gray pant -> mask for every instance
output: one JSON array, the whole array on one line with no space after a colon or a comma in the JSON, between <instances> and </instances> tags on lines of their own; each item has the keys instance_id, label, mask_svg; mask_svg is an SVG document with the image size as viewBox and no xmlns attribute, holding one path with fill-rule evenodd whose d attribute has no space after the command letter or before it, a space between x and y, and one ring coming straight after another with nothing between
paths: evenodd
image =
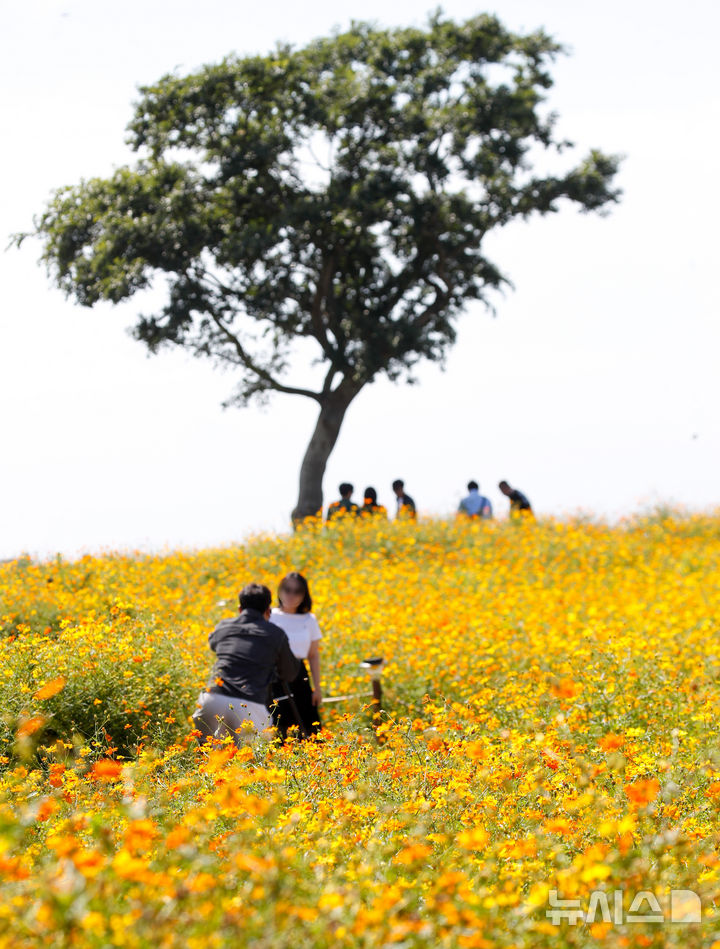
<instances>
[{"instance_id":1,"label":"gray pant","mask_svg":"<svg viewBox=\"0 0 720 949\"><path fill-rule=\"evenodd\" d=\"M194 723L202 735L201 742L211 738L222 739L229 735L238 746L256 737L258 733L272 727L272 720L268 709L262 704L213 692L202 692L199 696L196 710L193 714ZM251 723L251 728L242 724L246 722Z\"/></svg>"}]
</instances>

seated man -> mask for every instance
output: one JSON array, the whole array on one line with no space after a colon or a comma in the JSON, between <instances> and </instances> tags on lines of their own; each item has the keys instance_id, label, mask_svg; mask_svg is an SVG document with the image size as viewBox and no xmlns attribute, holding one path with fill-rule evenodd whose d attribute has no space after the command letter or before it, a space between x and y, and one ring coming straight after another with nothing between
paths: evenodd
<instances>
[{"instance_id":1,"label":"seated man","mask_svg":"<svg viewBox=\"0 0 720 949\"><path fill-rule=\"evenodd\" d=\"M342 499L329 505L327 516L328 523L332 518L337 517L357 516L359 513L359 506L351 500L354 488L352 484L346 483L342 483L339 487L339 492Z\"/></svg>"},{"instance_id":2,"label":"seated man","mask_svg":"<svg viewBox=\"0 0 720 949\"><path fill-rule=\"evenodd\" d=\"M499 482L498 486L502 493L510 499L510 515L512 516L523 513L527 516L532 516L533 514L530 503L526 496L520 491L511 487L506 480Z\"/></svg>"},{"instance_id":3,"label":"seated man","mask_svg":"<svg viewBox=\"0 0 720 949\"><path fill-rule=\"evenodd\" d=\"M251 731L259 732L273 726L269 706L271 700L270 685L276 673L283 680L293 680L299 673L300 665L290 649L286 633L269 621L272 596L268 587L252 583L245 586L239 594L240 611L236 617L221 620L209 637L209 644L216 657L205 691L200 694L193 718L203 740L231 736L237 745L241 742L243 722L251 723Z\"/></svg>"},{"instance_id":4,"label":"seated man","mask_svg":"<svg viewBox=\"0 0 720 949\"><path fill-rule=\"evenodd\" d=\"M490 500L479 493L479 484L473 480L468 483L467 487L469 494L460 502L458 513L471 517L492 518L493 514Z\"/></svg>"}]
</instances>

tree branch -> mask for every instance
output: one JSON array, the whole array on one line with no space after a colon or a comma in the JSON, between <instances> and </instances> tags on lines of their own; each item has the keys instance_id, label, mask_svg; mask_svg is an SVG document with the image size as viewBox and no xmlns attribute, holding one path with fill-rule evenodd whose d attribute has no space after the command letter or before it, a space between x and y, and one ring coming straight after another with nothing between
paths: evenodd
<instances>
[{"instance_id":1,"label":"tree branch","mask_svg":"<svg viewBox=\"0 0 720 949\"><path fill-rule=\"evenodd\" d=\"M327 304L332 286L332 279L334 267L333 253L323 261L310 311L313 330L313 334L319 343L324 353L332 360L335 355L327 334L327 329L322 319L322 309L323 299Z\"/></svg>"},{"instance_id":2,"label":"tree branch","mask_svg":"<svg viewBox=\"0 0 720 949\"><path fill-rule=\"evenodd\" d=\"M382 293L389 293L389 298L384 308L388 319L394 309L402 299L405 294L417 281L422 267L425 260L417 256L405 268L384 287ZM394 291L390 293L391 285Z\"/></svg>"},{"instance_id":3,"label":"tree branch","mask_svg":"<svg viewBox=\"0 0 720 949\"><path fill-rule=\"evenodd\" d=\"M424 329L429 324L433 317L442 311L449 301L451 294L451 289L444 290L429 277L427 282L434 288L436 296L433 301L425 307L424 311L412 321L413 328Z\"/></svg>"},{"instance_id":4,"label":"tree branch","mask_svg":"<svg viewBox=\"0 0 720 949\"><path fill-rule=\"evenodd\" d=\"M265 369L254 362L233 333L227 328L219 317L214 312L210 312L211 318L223 335L233 346L242 364L267 384L268 388L288 394L300 395L311 398L321 403L324 394L298 387L284 385L277 380Z\"/></svg>"},{"instance_id":5,"label":"tree branch","mask_svg":"<svg viewBox=\"0 0 720 949\"><path fill-rule=\"evenodd\" d=\"M338 371L333 365L331 365L326 375L325 379L323 383L322 391L322 395L327 395L331 392L332 388L332 383L334 378Z\"/></svg>"}]
</instances>

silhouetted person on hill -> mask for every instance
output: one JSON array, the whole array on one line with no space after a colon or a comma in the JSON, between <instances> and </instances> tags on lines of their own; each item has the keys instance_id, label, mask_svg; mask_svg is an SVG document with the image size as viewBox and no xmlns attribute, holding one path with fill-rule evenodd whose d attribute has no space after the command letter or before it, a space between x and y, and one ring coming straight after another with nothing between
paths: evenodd
<instances>
[{"instance_id":1,"label":"silhouetted person on hill","mask_svg":"<svg viewBox=\"0 0 720 949\"><path fill-rule=\"evenodd\" d=\"M354 488L352 484L346 483L342 483L339 487L339 491L341 499L329 505L327 515L327 522L336 517L353 517L358 515L359 511L359 506L351 500Z\"/></svg>"},{"instance_id":2,"label":"silhouetted person on hill","mask_svg":"<svg viewBox=\"0 0 720 949\"><path fill-rule=\"evenodd\" d=\"M372 487L367 487L364 492L364 503L360 511L361 516L380 516L387 519L387 510L384 506L377 504L377 491Z\"/></svg>"},{"instance_id":3,"label":"silhouetted person on hill","mask_svg":"<svg viewBox=\"0 0 720 949\"><path fill-rule=\"evenodd\" d=\"M508 482L503 480L498 485L501 492L510 499L510 512L511 516L524 512L528 515L532 515L532 510L530 502L524 494L520 491L511 487Z\"/></svg>"},{"instance_id":4,"label":"silhouetted person on hill","mask_svg":"<svg viewBox=\"0 0 720 949\"><path fill-rule=\"evenodd\" d=\"M478 483L473 480L468 483L467 488L469 493L460 503L458 512L472 518L492 518L493 514L491 502L488 498L480 494Z\"/></svg>"},{"instance_id":5,"label":"silhouetted person on hill","mask_svg":"<svg viewBox=\"0 0 720 949\"><path fill-rule=\"evenodd\" d=\"M404 490L404 483L400 478L393 482L392 487L397 499L397 519L416 519L416 506L414 501Z\"/></svg>"}]
</instances>

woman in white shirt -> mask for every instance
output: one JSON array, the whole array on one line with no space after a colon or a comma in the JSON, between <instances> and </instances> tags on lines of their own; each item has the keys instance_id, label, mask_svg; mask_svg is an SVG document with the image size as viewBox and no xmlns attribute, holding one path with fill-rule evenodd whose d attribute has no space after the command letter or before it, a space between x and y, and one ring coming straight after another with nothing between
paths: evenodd
<instances>
[{"instance_id":1,"label":"woman in white shirt","mask_svg":"<svg viewBox=\"0 0 720 949\"><path fill-rule=\"evenodd\" d=\"M300 674L289 685L305 731L309 735L317 733L321 727L319 711L322 701L320 682L319 642L322 636L316 617L312 612L312 601L306 579L299 572L291 572L284 577L279 586L278 593L279 607L273 609L270 621L284 630L287 635L291 650L301 662ZM281 683L275 682L273 686L273 696L278 700L273 706L273 719L284 740L290 727L297 726L295 715L285 695L285 689ZM309 679L306 661L309 665L312 684Z\"/></svg>"}]
</instances>

